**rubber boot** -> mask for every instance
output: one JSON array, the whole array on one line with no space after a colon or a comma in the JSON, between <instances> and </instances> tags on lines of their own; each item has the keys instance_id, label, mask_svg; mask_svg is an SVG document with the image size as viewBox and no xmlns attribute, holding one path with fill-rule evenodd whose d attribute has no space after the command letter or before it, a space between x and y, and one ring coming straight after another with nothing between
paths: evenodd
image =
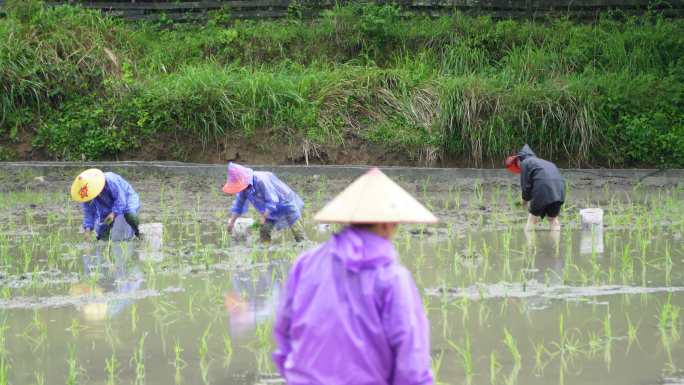
<instances>
[{"instance_id":1,"label":"rubber boot","mask_svg":"<svg viewBox=\"0 0 684 385\"><path fill-rule=\"evenodd\" d=\"M126 221L133 230L134 232L134 236L139 239L141 239L141 235L139 229L139 224L140 222L138 214L134 213L125 213L124 217Z\"/></svg>"}]
</instances>

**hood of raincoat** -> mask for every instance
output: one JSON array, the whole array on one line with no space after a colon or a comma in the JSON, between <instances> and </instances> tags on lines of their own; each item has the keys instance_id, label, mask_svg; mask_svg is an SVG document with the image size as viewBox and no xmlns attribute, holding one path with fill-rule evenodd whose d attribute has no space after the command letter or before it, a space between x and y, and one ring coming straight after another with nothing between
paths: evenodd
<instances>
[{"instance_id":1,"label":"hood of raincoat","mask_svg":"<svg viewBox=\"0 0 684 385\"><path fill-rule=\"evenodd\" d=\"M520 161L521 162L530 157L536 157L536 154L533 152L528 144L525 144L521 150L519 151L517 155Z\"/></svg>"},{"instance_id":2,"label":"hood of raincoat","mask_svg":"<svg viewBox=\"0 0 684 385\"><path fill-rule=\"evenodd\" d=\"M254 171L251 169L240 165L236 163L230 162L227 169L227 180L222 189L225 194L235 194L243 190L253 183L253 179Z\"/></svg>"},{"instance_id":3,"label":"hood of raincoat","mask_svg":"<svg viewBox=\"0 0 684 385\"><path fill-rule=\"evenodd\" d=\"M341 260L346 268L352 271L357 272L363 269L372 268L389 264L393 262L396 258L396 252L394 247L390 241L364 229L352 227L348 227L334 236L334 243L333 252L335 256Z\"/></svg>"}]
</instances>

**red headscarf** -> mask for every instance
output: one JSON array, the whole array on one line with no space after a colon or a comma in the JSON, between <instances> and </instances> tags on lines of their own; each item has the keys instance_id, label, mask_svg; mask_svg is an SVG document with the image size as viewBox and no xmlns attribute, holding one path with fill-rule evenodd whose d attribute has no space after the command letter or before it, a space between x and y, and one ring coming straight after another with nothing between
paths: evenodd
<instances>
[{"instance_id":1,"label":"red headscarf","mask_svg":"<svg viewBox=\"0 0 684 385\"><path fill-rule=\"evenodd\" d=\"M520 174L521 170L519 166L519 160L517 155L511 155L505 159L505 167L512 173L516 174Z\"/></svg>"}]
</instances>

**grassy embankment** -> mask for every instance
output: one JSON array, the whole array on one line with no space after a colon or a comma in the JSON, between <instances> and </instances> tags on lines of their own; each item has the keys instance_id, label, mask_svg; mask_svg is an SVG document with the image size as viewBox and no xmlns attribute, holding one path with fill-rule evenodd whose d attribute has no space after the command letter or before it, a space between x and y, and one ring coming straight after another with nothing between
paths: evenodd
<instances>
[{"instance_id":1,"label":"grassy embankment","mask_svg":"<svg viewBox=\"0 0 684 385\"><path fill-rule=\"evenodd\" d=\"M405 15L393 7L360 6L335 9L317 20L242 21L230 22L219 12L202 25L129 24L74 7L45 8L33 2L10 0L0 24L0 158L67 159L157 158L204 160L231 157L236 143L254 143L250 154L270 154L274 161L300 160L306 151L311 161L338 162L354 159L339 154L369 145L373 152L364 160L424 164L499 165L500 158L527 141L542 156L575 165L684 167L684 20L664 20L655 15L617 20L606 17L592 25L556 20L540 23L454 16L435 19Z\"/></svg>"}]
</instances>

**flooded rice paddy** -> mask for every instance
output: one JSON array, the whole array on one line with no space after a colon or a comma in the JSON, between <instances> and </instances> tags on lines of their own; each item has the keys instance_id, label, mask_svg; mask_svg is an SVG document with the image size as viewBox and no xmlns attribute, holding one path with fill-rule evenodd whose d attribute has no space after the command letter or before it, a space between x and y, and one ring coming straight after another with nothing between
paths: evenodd
<instances>
[{"instance_id":1,"label":"flooded rice paddy","mask_svg":"<svg viewBox=\"0 0 684 385\"><path fill-rule=\"evenodd\" d=\"M160 223L164 229L142 241L88 243L79 232L81 218L78 206L68 200L67 188L77 168L68 172L0 171L0 384L269 384L281 382L270 360L272 319L281 284L294 258L303 250L327 238L334 228L315 224L310 217L349 180L320 177L285 178L308 202L304 222L310 242L296 245L286 231L270 245L261 245L255 235L231 236L225 228L231 198L221 195L217 180L193 176L162 176L128 169L116 170L129 179L141 195L143 223ZM483 180L465 184L433 183L427 180L402 183L444 220L438 226L403 226L394 241L404 264L410 269L421 292L431 325L433 367L438 384L684 384L684 356L681 309L684 304L684 190L679 185L647 186L636 183L570 183L560 234L542 230L527 234L522 230L527 216L519 205L515 177L505 183ZM605 211L603 231L582 230L577 218L579 208L602 207Z\"/></svg>"}]
</instances>

